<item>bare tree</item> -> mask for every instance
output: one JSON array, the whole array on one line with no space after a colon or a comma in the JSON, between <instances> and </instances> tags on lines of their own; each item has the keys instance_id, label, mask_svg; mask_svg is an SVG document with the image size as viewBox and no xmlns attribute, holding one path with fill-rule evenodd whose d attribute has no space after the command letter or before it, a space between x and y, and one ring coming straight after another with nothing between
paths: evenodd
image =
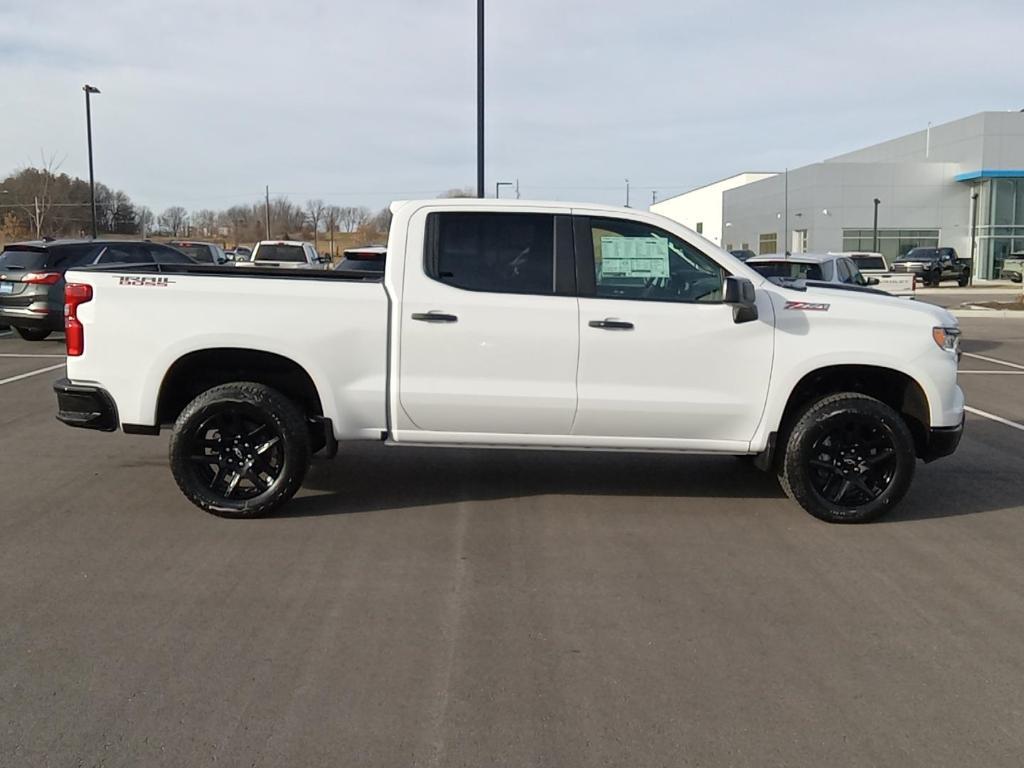
<instances>
[{"instance_id":1,"label":"bare tree","mask_svg":"<svg viewBox=\"0 0 1024 768\"><path fill-rule=\"evenodd\" d=\"M49 214L55 203L54 190L56 186L57 175L61 162L56 161L56 155L47 156L41 150L39 167L26 166L20 175L29 183L20 205L27 216L37 239L41 239Z\"/></svg>"},{"instance_id":2,"label":"bare tree","mask_svg":"<svg viewBox=\"0 0 1024 768\"><path fill-rule=\"evenodd\" d=\"M382 239L387 237L390 229L391 222L393 217L389 208L385 207L372 217L366 224L366 226L370 233L376 237Z\"/></svg>"},{"instance_id":3,"label":"bare tree","mask_svg":"<svg viewBox=\"0 0 1024 768\"><path fill-rule=\"evenodd\" d=\"M335 234L338 230L341 220L342 210L339 206L333 205L325 206L324 213L324 218L325 226L330 242L330 251L332 258L336 256L335 245Z\"/></svg>"},{"instance_id":4,"label":"bare tree","mask_svg":"<svg viewBox=\"0 0 1024 768\"><path fill-rule=\"evenodd\" d=\"M164 211L160 217L160 225L169 230L171 234L176 237L183 233L188 219L187 211L182 206L172 206Z\"/></svg>"},{"instance_id":5,"label":"bare tree","mask_svg":"<svg viewBox=\"0 0 1024 768\"><path fill-rule=\"evenodd\" d=\"M323 200L319 199L313 199L306 202L305 210L306 216L313 230L314 246L318 253L318 239L319 227L324 215L325 205Z\"/></svg>"},{"instance_id":6,"label":"bare tree","mask_svg":"<svg viewBox=\"0 0 1024 768\"><path fill-rule=\"evenodd\" d=\"M340 217L340 222L345 232L355 232L362 228L370 219L372 215L369 209L363 206L357 207L347 207L341 208Z\"/></svg>"},{"instance_id":7,"label":"bare tree","mask_svg":"<svg viewBox=\"0 0 1024 768\"><path fill-rule=\"evenodd\" d=\"M190 218L193 226L199 231L202 236L207 237L212 236L216 224L217 214L213 210L207 209L203 209L198 211L193 212Z\"/></svg>"},{"instance_id":8,"label":"bare tree","mask_svg":"<svg viewBox=\"0 0 1024 768\"><path fill-rule=\"evenodd\" d=\"M136 209L136 216L138 233L143 239L147 235L154 225L155 219L154 215L151 209L145 206L141 206Z\"/></svg>"}]
</instances>

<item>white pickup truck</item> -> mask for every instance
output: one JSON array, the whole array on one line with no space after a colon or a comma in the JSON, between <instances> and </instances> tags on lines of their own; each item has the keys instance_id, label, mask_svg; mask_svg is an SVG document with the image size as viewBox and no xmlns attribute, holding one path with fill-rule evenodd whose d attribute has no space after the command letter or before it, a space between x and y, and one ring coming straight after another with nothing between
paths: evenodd
<instances>
[{"instance_id":1,"label":"white pickup truck","mask_svg":"<svg viewBox=\"0 0 1024 768\"><path fill-rule=\"evenodd\" d=\"M910 273L894 273L891 266L883 254L876 252L843 252L835 255L846 257L852 260L858 271L867 278L874 279L879 290L904 298L916 299L916 280L914 275Z\"/></svg>"},{"instance_id":2,"label":"white pickup truck","mask_svg":"<svg viewBox=\"0 0 1024 768\"><path fill-rule=\"evenodd\" d=\"M803 288L775 285L699 235L658 215L597 205L461 199L395 203L383 271L240 269L210 265L101 266L67 273L67 378L55 383L60 420L75 427L153 435L170 427L170 465L182 493L202 509L227 517L251 517L273 512L299 489L313 453L335 454L339 442L382 441L398 446L461 446L754 455L756 466L779 474L784 490L810 513L829 522L870 521L895 506L908 490L918 458L928 461L954 452L963 430L964 398L957 384L959 326L949 312L849 286Z\"/></svg>"},{"instance_id":3,"label":"white pickup truck","mask_svg":"<svg viewBox=\"0 0 1024 768\"><path fill-rule=\"evenodd\" d=\"M265 240L257 243L250 259L236 262L235 266L245 267L256 266L292 268L322 269L324 265L330 262L330 258L320 256L312 243L301 241L281 241Z\"/></svg>"}]
</instances>

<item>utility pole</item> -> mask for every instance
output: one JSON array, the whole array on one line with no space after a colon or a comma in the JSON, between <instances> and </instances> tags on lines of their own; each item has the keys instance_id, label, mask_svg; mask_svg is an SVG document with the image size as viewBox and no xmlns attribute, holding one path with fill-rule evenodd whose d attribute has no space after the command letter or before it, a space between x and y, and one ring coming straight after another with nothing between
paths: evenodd
<instances>
[{"instance_id":1,"label":"utility pole","mask_svg":"<svg viewBox=\"0 0 1024 768\"><path fill-rule=\"evenodd\" d=\"M520 199L520 192L519 179L517 178L515 182L516 198L516 199Z\"/></svg>"},{"instance_id":2,"label":"utility pole","mask_svg":"<svg viewBox=\"0 0 1024 768\"><path fill-rule=\"evenodd\" d=\"M34 196L35 226L36 224L36 240L41 239L41 224L39 200L38 196ZM92 220L95 222L95 214ZM94 232L95 230L95 224L94 225ZM95 213L95 208L93 210Z\"/></svg>"},{"instance_id":3,"label":"utility pole","mask_svg":"<svg viewBox=\"0 0 1024 768\"><path fill-rule=\"evenodd\" d=\"M625 206L623 207L630 208L630 182L628 178L625 181Z\"/></svg>"},{"instance_id":4,"label":"utility pole","mask_svg":"<svg viewBox=\"0 0 1024 768\"><path fill-rule=\"evenodd\" d=\"M269 184L265 188L265 215L266 237L269 240L271 236L270 223L270 212L269 189Z\"/></svg>"},{"instance_id":5,"label":"utility pole","mask_svg":"<svg viewBox=\"0 0 1024 768\"><path fill-rule=\"evenodd\" d=\"M878 224L878 209L880 202L879 198L874 198L873 202L874 204L873 229L873 252L878 253L879 251Z\"/></svg>"},{"instance_id":6,"label":"utility pole","mask_svg":"<svg viewBox=\"0 0 1024 768\"><path fill-rule=\"evenodd\" d=\"M484 0L477 0L477 198L485 198L484 159Z\"/></svg>"},{"instance_id":7,"label":"utility pole","mask_svg":"<svg viewBox=\"0 0 1024 768\"><path fill-rule=\"evenodd\" d=\"M82 86L85 93L86 107L88 152L90 191L91 220L92 236L94 239L98 236L95 194L91 124L91 109L90 98L91 94L99 94L100 90L88 84Z\"/></svg>"},{"instance_id":8,"label":"utility pole","mask_svg":"<svg viewBox=\"0 0 1024 768\"><path fill-rule=\"evenodd\" d=\"M652 206L656 204L657 202L657 191L653 189L652 194Z\"/></svg>"}]
</instances>

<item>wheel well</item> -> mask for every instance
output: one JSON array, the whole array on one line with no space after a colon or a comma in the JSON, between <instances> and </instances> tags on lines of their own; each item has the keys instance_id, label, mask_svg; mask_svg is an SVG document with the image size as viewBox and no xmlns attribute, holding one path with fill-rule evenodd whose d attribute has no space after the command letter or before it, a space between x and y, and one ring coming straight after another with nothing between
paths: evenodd
<instances>
[{"instance_id":1,"label":"wheel well","mask_svg":"<svg viewBox=\"0 0 1024 768\"><path fill-rule=\"evenodd\" d=\"M321 416L323 412L317 389L309 375L301 366L286 357L261 351L229 348L216 348L189 353L175 362L168 371L161 385L157 406L157 423L161 425L172 423L190 401L203 392L215 386L233 381L249 381L264 384L277 390L297 403L308 416Z\"/></svg>"},{"instance_id":2,"label":"wheel well","mask_svg":"<svg viewBox=\"0 0 1024 768\"><path fill-rule=\"evenodd\" d=\"M916 451L920 455L926 447L930 420L927 397L918 383L908 375L892 369L865 365L838 365L815 370L805 375L798 383L791 393L783 414L779 429L779 445L784 445L789 430L805 405L824 396L841 392L855 392L873 397L888 405L903 417L914 438Z\"/></svg>"}]
</instances>

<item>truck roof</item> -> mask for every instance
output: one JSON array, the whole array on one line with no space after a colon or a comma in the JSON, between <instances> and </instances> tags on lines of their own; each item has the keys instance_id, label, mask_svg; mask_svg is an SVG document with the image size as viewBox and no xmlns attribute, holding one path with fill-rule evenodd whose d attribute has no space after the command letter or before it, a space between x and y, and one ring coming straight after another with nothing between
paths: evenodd
<instances>
[{"instance_id":1,"label":"truck roof","mask_svg":"<svg viewBox=\"0 0 1024 768\"><path fill-rule=\"evenodd\" d=\"M270 239L268 240L264 240L258 241L257 246L266 244L267 245L283 245L296 246L311 245L313 244L307 241Z\"/></svg>"}]
</instances>

